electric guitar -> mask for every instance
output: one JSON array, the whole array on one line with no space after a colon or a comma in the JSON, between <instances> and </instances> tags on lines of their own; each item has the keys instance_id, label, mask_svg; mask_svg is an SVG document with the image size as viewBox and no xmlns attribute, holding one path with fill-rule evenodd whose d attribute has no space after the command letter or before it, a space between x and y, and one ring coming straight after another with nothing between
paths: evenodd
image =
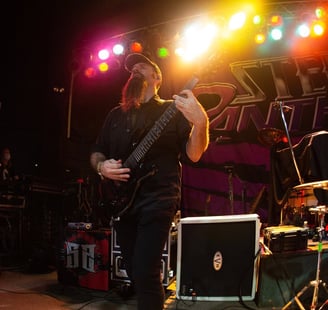
<instances>
[{"instance_id":1,"label":"electric guitar","mask_svg":"<svg viewBox=\"0 0 328 310\"><path fill-rule=\"evenodd\" d=\"M144 171L142 161L147 153L159 138L166 127L178 112L178 111L173 100L160 117L151 128L134 149L127 159L124 161L123 166L131 169L131 174L130 179L126 182L121 182L105 179L101 181L101 200L101 205L106 208L107 215L111 217L112 220L118 220L132 207L135 197L140 186L145 179L151 177L157 172L157 167L152 167L149 171ZM195 75L185 86L184 89L193 89L199 80Z\"/></svg>"}]
</instances>

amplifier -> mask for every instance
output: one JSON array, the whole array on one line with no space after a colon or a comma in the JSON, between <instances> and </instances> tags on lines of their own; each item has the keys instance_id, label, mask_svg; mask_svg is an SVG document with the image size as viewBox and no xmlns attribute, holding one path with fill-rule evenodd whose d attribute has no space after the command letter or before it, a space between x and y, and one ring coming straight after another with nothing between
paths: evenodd
<instances>
[{"instance_id":1,"label":"amplifier","mask_svg":"<svg viewBox=\"0 0 328 310\"><path fill-rule=\"evenodd\" d=\"M109 272L109 253L111 234L111 230L96 230L89 231L67 229L65 239L63 246L60 250L57 269L59 282L70 285L75 285L92 289L107 291L109 288Z\"/></svg>"},{"instance_id":2,"label":"amplifier","mask_svg":"<svg viewBox=\"0 0 328 310\"><path fill-rule=\"evenodd\" d=\"M86 222L70 222L67 224L67 228L69 228L73 230L91 230L93 227L92 223Z\"/></svg>"},{"instance_id":3,"label":"amplifier","mask_svg":"<svg viewBox=\"0 0 328 310\"><path fill-rule=\"evenodd\" d=\"M177 272L176 281L176 291L177 299L188 300L204 300L208 301L213 300L228 300L237 301L241 297L245 300L253 300L255 296L257 277L257 261L259 250L260 220L258 214L244 214L242 215L206 216L198 217L190 217L182 218L178 226Z\"/></svg>"},{"instance_id":4,"label":"amplifier","mask_svg":"<svg viewBox=\"0 0 328 310\"><path fill-rule=\"evenodd\" d=\"M163 252L162 259L162 276L163 286L169 286L175 278L176 268L177 235L177 231L171 228L171 230ZM120 248L119 244L117 242L116 234L115 229L112 230L111 247L111 263L112 267L111 278L114 281L130 283L130 280L127 274Z\"/></svg>"}]
</instances>

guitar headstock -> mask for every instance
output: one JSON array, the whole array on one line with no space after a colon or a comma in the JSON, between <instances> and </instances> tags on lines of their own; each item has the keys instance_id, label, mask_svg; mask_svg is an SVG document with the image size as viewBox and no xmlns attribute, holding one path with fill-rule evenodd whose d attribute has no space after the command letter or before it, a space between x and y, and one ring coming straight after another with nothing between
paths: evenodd
<instances>
[{"instance_id":1,"label":"guitar headstock","mask_svg":"<svg viewBox=\"0 0 328 310\"><path fill-rule=\"evenodd\" d=\"M197 67L198 67L194 72L192 77L185 85L183 89L188 89L192 90L198 83L204 77L216 74L220 66L223 63L222 58L222 53L215 52L208 56L207 54L201 58L200 59L197 63ZM204 64L205 62L205 57L206 59L206 64Z\"/></svg>"}]
</instances>

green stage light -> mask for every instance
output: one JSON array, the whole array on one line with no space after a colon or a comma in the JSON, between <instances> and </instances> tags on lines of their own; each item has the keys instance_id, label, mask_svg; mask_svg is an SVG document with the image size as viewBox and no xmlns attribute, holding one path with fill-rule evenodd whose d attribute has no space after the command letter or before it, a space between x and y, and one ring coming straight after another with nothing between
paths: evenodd
<instances>
[{"instance_id":1,"label":"green stage light","mask_svg":"<svg viewBox=\"0 0 328 310\"><path fill-rule=\"evenodd\" d=\"M160 58L167 58L169 55L169 51L168 49L164 47L161 47L157 49L157 56Z\"/></svg>"}]
</instances>

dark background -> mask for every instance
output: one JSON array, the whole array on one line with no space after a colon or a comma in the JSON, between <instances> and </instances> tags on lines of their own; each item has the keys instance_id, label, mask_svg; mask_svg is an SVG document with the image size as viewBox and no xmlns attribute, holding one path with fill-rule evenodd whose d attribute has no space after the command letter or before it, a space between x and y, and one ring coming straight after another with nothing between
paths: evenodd
<instances>
[{"instance_id":1,"label":"dark background","mask_svg":"<svg viewBox=\"0 0 328 310\"><path fill-rule=\"evenodd\" d=\"M68 139L68 109L69 93L72 71L76 65L75 51L94 42L108 38L112 36L172 19L199 13L209 7L211 1L195 1L191 6L190 1L167 1L163 2L151 1L130 1L100 0L94 1L59 0L51 2L37 1L32 2L18 1L13 9L3 10L3 19L8 12L9 24L5 21L2 30L7 53L2 59L3 79L0 96L1 107L0 112L0 146L10 146L13 159L20 173L52 177L73 177L88 175L88 148L93 141L105 114L119 100L121 86L127 75L122 69L108 79L96 80L87 84L77 76L74 82L71 127ZM14 19L16 23L14 38L10 35Z\"/></svg>"},{"instance_id":2,"label":"dark background","mask_svg":"<svg viewBox=\"0 0 328 310\"><path fill-rule=\"evenodd\" d=\"M174 1L134 1L100 0L93 1L79 0L58 0L53 2L37 1L31 2L17 1L11 9L2 10L3 24L2 28L3 48L6 52L1 59L3 73L0 96L0 146L8 145L12 150L13 160L21 173L45 177L73 179L89 175L88 150L94 140L106 113L119 100L121 87L127 76L123 69L105 79L97 79L87 82L78 75L74 80L74 88L72 92L72 117L68 120L68 109L72 72L81 61L75 52L100 40L140 28L201 14L213 10L233 9L237 3L226 3L222 1L190 1L186 0ZM280 1L261 1L262 3L282 6ZM67 129L69 120L72 128ZM164 26L170 28L170 22ZM309 1L300 1L304 4Z\"/></svg>"}]
</instances>

